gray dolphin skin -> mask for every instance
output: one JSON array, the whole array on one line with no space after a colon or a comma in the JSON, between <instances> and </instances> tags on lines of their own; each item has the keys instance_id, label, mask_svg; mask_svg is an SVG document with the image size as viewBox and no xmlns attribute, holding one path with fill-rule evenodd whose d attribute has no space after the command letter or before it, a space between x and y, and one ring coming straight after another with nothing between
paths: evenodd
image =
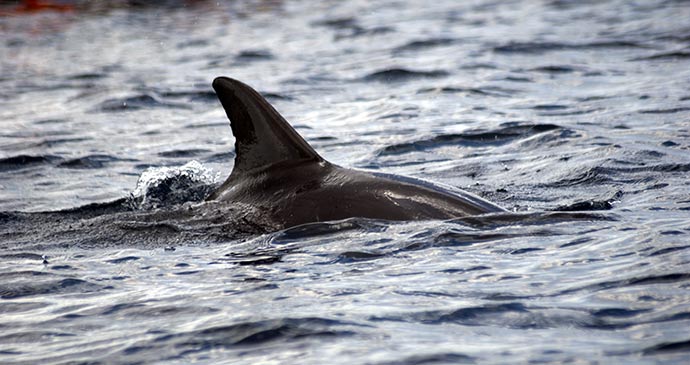
<instances>
[{"instance_id":1,"label":"gray dolphin skin","mask_svg":"<svg viewBox=\"0 0 690 365\"><path fill-rule=\"evenodd\" d=\"M235 161L233 170L225 182L207 199L231 204L235 203L256 208L279 227L286 228L306 223L358 217L399 221L445 219L495 212L506 212L503 208L474 195L457 189L442 187L425 181L407 177L343 168L323 159L258 92L242 82L226 77L218 77L213 82L213 87L230 121L232 132L235 137Z\"/></svg>"}]
</instances>

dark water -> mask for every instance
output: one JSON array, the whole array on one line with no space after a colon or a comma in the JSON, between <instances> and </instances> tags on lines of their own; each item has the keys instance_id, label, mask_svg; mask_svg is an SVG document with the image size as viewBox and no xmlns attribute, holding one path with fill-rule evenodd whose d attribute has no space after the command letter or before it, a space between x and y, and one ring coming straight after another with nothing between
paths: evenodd
<instances>
[{"instance_id":1,"label":"dark water","mask_svg":"<svg viewBox=\"0 0 690 365\"><path fill-rule=\"evenodd\" d=\"M686 1L438 1L432 3L388 1L159 2L154 5L72 3L75 11L12 14L13 5L3 5L0 33L0 363L260 363L341 364L568 363L682 364L690 361L690 4ZM262 235L236 222L201 219L191 211L184 229L165 220L165 208L198 198L230 171L234 157L230 129L209 83L218 75L232 76L258 88L324 157L338 164L419 177L467 189L512 210L515 214L440 222L393 223L360 219L310 225ZM131 214L112 225L102 225L129 195L125 203ZM99 203L67 212L37 215L22 213L73 208ZM142 195L167 178L166 190L150 196Z\"/></svg>"}]
</instances>

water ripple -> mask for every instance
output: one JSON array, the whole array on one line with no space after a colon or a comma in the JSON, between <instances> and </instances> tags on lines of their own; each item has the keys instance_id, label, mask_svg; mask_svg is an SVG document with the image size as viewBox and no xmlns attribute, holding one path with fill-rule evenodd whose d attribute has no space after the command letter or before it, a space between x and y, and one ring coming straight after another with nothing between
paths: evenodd
<instances>
[{"instance_id":1,"label":"water ripple","mask_svg":"<svg viewBox=\"0 0 690 365\"><path fill-rule=\"evenodd\" d=\"M492 51L502 53L542 53L558 51L580 50L615 49L647 49L649 46L634 42L622 41L604 41L600 42L576 43L548 42L510 42L506 44L494 47Z\"/></svg>"},{"instance_id":2,"label":"water ripple","mask_svg":"<svg viewBox=\"0 0 690 365\"><path fill-rule=\"evenodd\" d=\"M429 138L387 146L378 152L379 156L399 154L435 148L450 145L469 147L474 147L495 146L509 143L515 140L529 137L538 134L550 131L557 130L562 128L558 126L549 124L523 125L513 125L512 124L490 131L481 131L451 134L439 135Z\"/></svg>"},{"instance_id":3,"label":"water ripple","mask_svg":"<svg viewBox=\"0 0 690 365\"><path fill-rule=\"evenodd\" d=\"M392 83L403 82L423 78L437 78L449 75L448 71L440 70L425 71L415 70L411 70L403 68L391 68L374 72L367 75L362 78L363 81L372 81L388 83Z\"/></svg>"}]
</instances>

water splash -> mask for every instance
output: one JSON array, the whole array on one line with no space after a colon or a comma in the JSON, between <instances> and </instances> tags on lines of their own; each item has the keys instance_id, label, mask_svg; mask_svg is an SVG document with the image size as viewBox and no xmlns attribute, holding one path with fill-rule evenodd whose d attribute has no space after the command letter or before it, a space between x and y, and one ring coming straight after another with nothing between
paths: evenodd
<instances>
[{"instance_id":1,"label":"water splash","mask_svg":"<svg viewBox=\"0 0 690 365\"><path fill-rule=\"evenodd\" d=\"M137 182L136 188L129 194L128 203L133 209L146 210L175 205L190 201L202 201L215 189L220 178L220 173L208 168L197 161L193 160L180 167L161 167L149 168L142 173Z\"/></svg>"}]
</instances>

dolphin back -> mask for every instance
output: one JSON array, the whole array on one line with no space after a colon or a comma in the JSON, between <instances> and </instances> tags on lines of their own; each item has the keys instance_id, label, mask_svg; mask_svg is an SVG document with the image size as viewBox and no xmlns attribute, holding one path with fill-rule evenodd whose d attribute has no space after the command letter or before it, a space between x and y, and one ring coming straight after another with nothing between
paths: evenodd
<instances>
[{"instance_id":1,"label":"dolphin back","mask_svg":"<svg viewBox=\"0 0 690 365\"><path fill-rule=\"evenodd\" d=\"M236 154L234 167L229 177L207 200L215 200L257 208L263 216L284 228L305 223L336 220L354 217L394 220L410 220L443 219L494 212L502 212L502 208L479 197L463 191L412 178L344 168L325 161L258 92L241 82L227 77L218 77L213 81L213 86L228 116L235 139Z\"/></svg>"}]
</instances>

